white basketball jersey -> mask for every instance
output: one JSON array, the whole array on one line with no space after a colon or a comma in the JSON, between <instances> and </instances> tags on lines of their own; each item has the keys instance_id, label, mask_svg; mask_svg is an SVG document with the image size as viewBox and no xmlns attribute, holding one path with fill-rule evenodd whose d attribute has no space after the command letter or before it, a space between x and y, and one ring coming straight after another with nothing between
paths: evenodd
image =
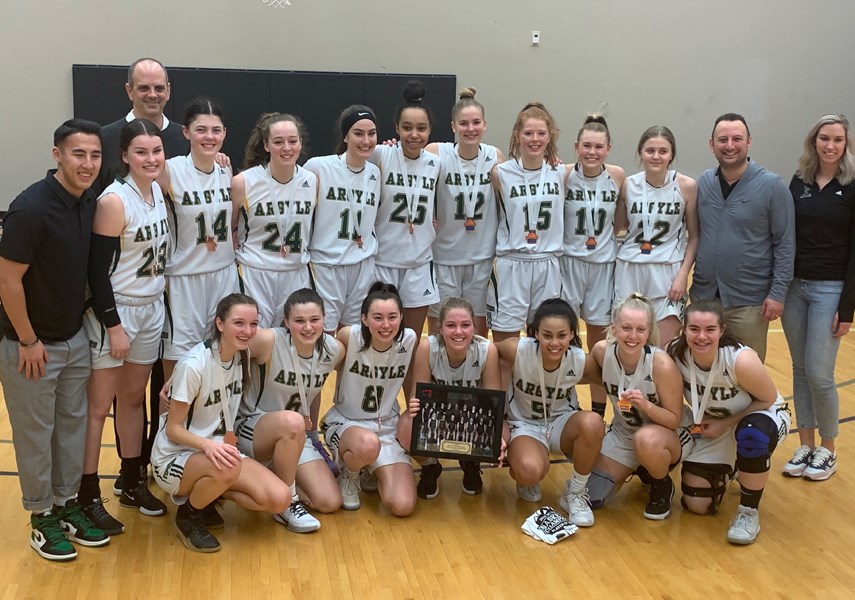
<instances>
[{"instance_id":1,"label":"white basketball jersey","mask_svg":"<svg viewBox=\"0 0 855 600\"><path fill-rule=\"evenodd\" d=\"M455 368L450 367L448 356L444 345L440 343L439 336L432 335L428 337L430 348L430 369L433 382L439 384L474 388L479 387L484 366L485 366L490 342L485 338L475 335L467 350L466 358L462 364Z\"/></svg>"},{"instance_id":2,"label":"white basketball jersey","mask_svg":"<svg viewBox=\"0 0 855 600\"><path fill-rule=\"evenodd\" d=\"M616 203L620 190L605 168L597 177L591 178L585 177L578 162L567 180L564 210L565 227L564 232L564 255L582 259L587 262L600 263L613 262L617 256L617 243L614 232L614 222Z\"/></svg>"},{"instance_id":3,"label":"white basketball jersey","mask_svg":"<svg viewBox=\"0 0 855 600\"><path fill-rule=\"evenodd\" d=\"M494 191L490 181L489 171L497 164L497 149L493 146L481 144L476 159L462 159L458 153L456 144L444 142L438 145L441 168L436 193L436 237L433 243L433 261L445 265L470 265L492 259L495 254L498 220L498 213ZM475 228L467 229L467 218L473 219L469 226Z\"/></svg>"},{"instance_id":4,"label":"white basketball jersey","mask_svg":"<svg viewBox=\"0 0 855 600\"><path fill-rule=\"evenodd\" d=\"M652 404L661 405L653 379L653 365L655 353L663 351L658 348L645 345L642 352L640 363L632 374L627 374L620 364L617 355L617 345L613 343L608 345L605 351L602 369L602 383L612 404L614 415L612 425L627 431L634 431L644 424L652 422L646 413L633 407L627 411L622 411L619 407L618 402L621 394L625 391L631 389L639 389Z\"/></svg>"},{"instance_id":5,"label":"white basketball jersey","mask_svg":"<svg viewBox=\"0 0 855 600\"><path fill-rule=\"evenodd\" d=\"M696 389L699 401L703 396L707 387L712 387L708 404L705 410L705 414L714 417L725 417L741 413L750 405L753 399L749 393L739 386L736 380L735 365L738 355L749 347L742 345L738 347L728 346L718 349L719 359L718 372L711 375L696 366L687 352L690 365L680 360L675 361L683 378L685 400L691 407L691 380L690 369L696 369ZM783 408L785 403L779 392L776 399L771 408L776 409Z\"/></svg>"},{"instance_id":6,"label":"white basketball jersey","mask_svg":"<svg viewBox=\"0 0 855 600\"><path fill-rule=\"evenodd\" d=\"M384 352L378 352L370 346L364 351L359 350L364 343L360 327L352 325L345 358L338 376L334 403L339 412L347 418L355 420L368 419L386 419L398 416L400 409L397 398L407 372L417 339L415 332L405 328L402 342L395 342L390 349Z\"/></svg>"},{"instance_id":7,"label":"white basketball jersey","mask_svg":"<svg viewBox=\"0 0 855 600\"><path fill-rule=\"evenodd\" d=\"M227 430L232 430L241 399L242 391L242 373L240 353L236 354L232 363L224 366L220 360L218 350L212 349L208 341L195 345L177 364L172 378L169 394L172 402L183 402L191 405L184 424L189 432L205 439L214 439L221 441ZM166 435L165 423L169 413L164 413L160 421L160 427L155 440L152 452L152 460L157 464L156 456L164 457L187 448L170 440ZM222 402L228 402L230 423L226 423Z\"/></svg>"},{"instance_id":8,"label":"white basketball jersey","mask_svg":"<svg viewBox=\"0 0 855 600\"><path fill-rule=\"evenodd\" d=\"M527 337L520 339L512 372L508 387L509 411L512 420L522 420L545 424L570 411L579 409L575 386L583 376L585 359L585 353L579 348L571 346L565 354L558 368L550 372L544 372L539 346L535 338Z\"/></svg>"},{"instance_id":9,"label":"white basketball jersey","mask_svg":"<svg viewBox=\"0 0 855 600\"><path fill-rule=\"evenodd\" d=\"M231 191L231 169L215 165L212 173L204 173L195 168L191 155L172 157L167 161L171 185L168 212L170 220L171 246L166 268L166 275L190 275L214 272L232 265L235 259L231 229L232 208ZM209 251L206 242L209 231L216 242L216 251Z\"/></svg>"},{"instance_id":10,"label":"white basketball jersey","mask_svg":"<svg viewBox=\"0 0 855 600\"><path fill-rule=\"evenodd\" d=\"M380 181L381 177L379 167L367 162L363 171L356 173L347 168L343 155L329 155L321 157L315 157L306 162L305 169L314 173L318 179L318 201L315 211L315 225L309 247L313 263L332 266L357 264L377 253L377 242L374 229L381 186ZM363 247L358 246L358 238L361 234Z\"/></svg>"},{"instance_id":11,"label":"white basketball jersey","mask_svg":"<svg viewBox=\"0 0 855 600\"><path fill-rule=\"evenodd\" d=\"M298 166L291 180L285 184L279 183L270 174L269 167L255 166L243 172L245 187L245 203L241 210L239 246L235 253L240 264L260 269L279 271L294 270L310 262L309 246L312 235L312 219L317 196L317 179L314 174Z\"/></svg>"},{"instance_id":12,"label":"white basketball jersey","mask_svg":"<svg viewBox=\"0 0 855 600\"><path fill-rule=\"evenodd\" d=\"M559 256L563 254L564 211L563 206L565 193L564 165L550 166L544 162L542 169L532 171L524 169L519 160L508 160L497 167L501 195L499 199L499 221L496 252L499 256L514 254L528 255L532 258L542 258L550 255ZM527 238L532 230L537 238Z\"/></svg>"},{"instance_id":13,"label":"white basketball jersey","mask_svg":"<svg viewBox=\"0 0 855 600\"><path fill-rule=\"evenodd\" d=\"M312 357L303 357L298 355L292 343L290 332L284 328L273 328L274 336L274 343L271 357L265 364L251 363L251 375L249 392L239 411L240 416L286 410L291 410L309 417L309 406L303 403L297 378L300 377L304 383L305 398L308 404L320 393L326 380L334 368L338 357L339 348L334 337L324 333L322 350L315 349ZM297 359L296 365L294 359L295 355Z\"/></svg>"},{"instance_id":14,"label":"white basketball jersey","mask_svg":"<svg viewBox=\"0 0 855 600\"><path fill-rule=\"evenodd\" d=\"M627 262L642 263L679 263L684 258L687 241L684 217L685 205L676 177L676 171L670 170L666 178L666 184L661 188L656 188L648 184L643 171L626 178L626 206L628 221L627 236L618 253L618 258ZM642 252L646 243L650 246L650 253Z\"/></svg>"},{"instance_id":15,"label":"white basketball jersey","mask_svg":"<svg viewBox=\"0 0 855 600\"><path fill-rule=\"evenodd\" d=\"M164 198L158 183L152 182L153 207L146 204L132 179L129 175L124 181L116 180L104 190L101 197L111 193L117 195L122 202L124 213L124 227L120 239L120 253L110 274L110 280L114 293L132 297L147 297L161 295L165 286L164 273L169 235L169 228Z\"/></svg>"},{"instance_id":16,"label":"white basketball jersey","mask_svg":"<svg viewBox=\"0 0 855 600\"><path fill-rule=\"evenodd\" d=\"M396 268L412 268L427 264L432 258L431 246L436 234L433 224L436 185L440 167L439 156L423 151L418 159L413 160L405 158L399 144L395 146L377 146L374 156L379 158L382 181L381 197L375 223L375 229L378 241L377 265Z\"/></svg>"}]
</instances>

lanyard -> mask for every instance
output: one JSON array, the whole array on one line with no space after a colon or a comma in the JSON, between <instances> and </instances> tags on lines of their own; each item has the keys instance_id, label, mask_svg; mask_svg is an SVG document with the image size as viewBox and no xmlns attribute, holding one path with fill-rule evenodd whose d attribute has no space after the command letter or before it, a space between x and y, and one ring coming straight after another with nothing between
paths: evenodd
<instances>
[{"instance_id":1,"label":"lanyard","mask_svg":"<svg viewBox=\"0 0 855 600\"><path fill-rule=\"evenodd\" d=\"M373 361L367 360L367 354L369 350L374 353L376 359L377 355L383 353L376 350L369 344L369 348L363 352L363 357L369 365L369 369L371 384L374 389L374 393L377 403L377 417L378 425L382 424L382 416L380 411L382 403L382 395L380 391L381 386L379 385L380 379L377 374L380 370L379 360ZM384 373L388 374L393 358L394 350L397 344L393 341L392 345L387 351ZM385 393L385 389L382 391Z\"/></svg>"},{"instance_id":2,"label":"lanyard","mask_svg":"<svg viewBox=\"0 0 855 600\"><path fill-rule=\"evenodd\" d=\"M301 399L301 409L300 413L304 416L309 416L309 402L306 383L303 378L303 374L301 371L301 358L298 354L289 330L286 342L292 362L292 366L296 377L296 382L299 395ZM312 386L315 379L319 354L313 347L310 370L308 376L309 386Z\"/></svg>"},{"instance_id":3,"label":"lanyard","mask_svg":"<svg viewBox=\"0 0 855 600\"><path fill-rule=\"evenodd\" d=\"M720 373L719 364L720 350L716 350L716 355L706 380L703 396L699 399L697 388L697 372L700 371L690 353L690 358L688 365L690 376L690 387L691 407L695 424L699 424L702 420L708 404L711 394L712 386L710 385Z\"/></svg>"},{"instance_id":4,"label":"lanyard","mask_svg":"<svg viewBox=\"0 0 855 600\"><path fill-rule=\"evenodd\" d=\"M477 382L479 378L476 379L474 362L477 355L477 349L474 338L467 348L462 367L462 377L465 387L469 381ZM440 360L446 363L449 369L449 374L453 374L454 368L451 367L450 360L448 356L447 350L443 344L440 348Z\"/></svg>"},{"instance_id":5,"label":"lanyard","mask_svg":"<svg viewBox=\"0 0 855 600\"><path fill-rule=\"evenodd\" d=\"M639 357L634 371L631 375L627 375L623 366L620 360L617 345L615 345L615 355L621 377L619 382L618 397L622 397L628 390L637 389L642 378L643 374L643 363L646 352L646 348L643 347Z\"/></svg>"},{"instance_id":6,"label":"lanyard","mask_svg":"<svg viewBox=\"0 0 855 600\"><path fill-rule=\"evenodd\" d=\"M406 164L407 159L404 154L402 145L398 144L398 160L404 179L404 185L407 190L406 195L408 207L408 222L410 235L414 233L416 212L417 205L416 196L417 185L412 185L410 181L408 170ZM421 152L418 161L421 158ZM416 175L416 180L419 178Z\"/></svg>"},{"instance_id":7,"label":"lanyard","mask_svg":"<svg viewBox=\"0 0 855 600\"><path fill-rule=\"evenodd\" d=\"M204 207L206 244L209 251L216 251L217 247L217 241L213 229L218 213L217 207L218 201L218 195L221 189L220 172L220 168L215 162L213 173L216 179L216 184L212 196L210 204L204 203L204 194L205 190L200 179L198 170L192 160L192 155L187 154L186 158L189 164L189 169L195 184L196 190L201 196L200 201ZM226 230L230 228L227 225Z\"/></svg>"},{"instance_id":8,"label":"lanyard","mask_svg":"<svg viewBox=\"0 0 855 600\"><path fill-rule=\"evenodd\" d=\"M282 256L286 256L288 252L288 247L286 244L286 238L289 229L295 218L296 208L298 203L294 201L295 192L297 187L296 176L300 166L295 166L295 171L290 181L285 183L281 183L273 177L272 171L268 163L266 182L268 190L268 196L271 203L275 208L276 202L277 183L282 186L288 189L288 194L285 209L276 213L276 222L281 240L281 252Z\"/></svg>"},{"instance_id":9,"label":"lanyard","mask_svg":"<svg viewBox=\"0 0 855 600\"><path fill-rule=\"evenodd\" d=\"M221 411L226 431L225 442L233 445L237 442L234 438L234 421L231 416L231 410L230 403L231 397L228 393L226 385L224 372L226 368L222 366L222 362L219 355L218 346L212 343L210 349L213 356L214 365L212 369L214 373L212 378L214 386L213 394L215 390L221 390L223 394L221 401ZM239 355L236 353L233 357L229 369L233 368L240 363L234 358ZM235 441L229 441L230 438Z\"/></svg>"},{"instance_id":10,"label":"lanyard","mask_svg":"<svg viewBox=\"0 0 855 600\"><path fill-rule=\"evenodd\" d=\"M652 240L654 236L654 209L657 202L663 200L667 193L673 189L674 184L671 180L672 171L667 171L665 182L661 188L657 189L656 198L653 203L653 207L649 206L648 195L648 187L653 187L647 181L645 177L642 183L642 204L640 212L642 218L643 238L641 246L642 248L642 253L649 254L652 250Z\"/></svg>"},{"instance_id":11,"label":"lanyard","mask_svg":"<svg viewBox=\"0 0 855 600\"><path fill-rule=\"evenodd\" d=\"M147 204L142 194L132 176L129 176L124 179L125 183L129 186L140 199L145 206L144 210L147 214L149 208L155 210L157 201L154 192L154 181L152 184L151 195L152 193L152 205ZM152 256L156 261L159 253L158 244L159 238L156 234L160 229L160 223L154 229L150 245L152 252ZM153 273L157 276L157 269L153 269Z\"/></svg>"},{"instance_id":12,"label":"lanyard","mask_svg":"<svg viewBox=\"0 0 855 600\"><path fill-rule=\"evenodd\" d=\"M352 184L346 185L346 197L350 211L353 233L355 233L356 241L359 248L363 248L362 230L361 221L358 217L359 205L359 199L352 188ZM362 204L365 205L367 201L369 193L369 179L370 173L367 162L363 167L362 187ZM346 155L342 154L340 157L342 165L345 170L350 176L351 182L356 174L347 166L346 159Z\"/></svg>"},{"instance_id":13,"label":"lanyard","mask_svg":"<svg viewBox=\"0 0 855 600\"><path fill-rule=\"evenodd\" d=\"M596 178L596 183L593 198L591 195L591 190L588 188L586 178L580 165L580 172L582 180L582 186L585 192L585 196L584 200L587 208L587 239L586 244L589 250L593 250L596 246L596 217L599 213L603 191L602 186L604 180L610 179L605 168Z\"/></svg>"},{"instance_id":14,"label":"lanyard","mask_svg":"<svg viewBox=\"0 0 855 600\"><path fill-rule=\"evenodd\" d=\"M540 169L540 175L538 184L534 194L531 194L530 186L528 176L526 170L518 160L518 163L523 172L523 178L529 200L527 200L528 224L529 231L527 237L527 242L533 244L537 242L536 224L539 211L539 204L544 196L544 184L547 171L549 168L545 160Z\"/></svg>"},{"instance_id":15,"label":"lanyard","mask_svg":"<svg viewBox=\"0 0 855 600\"><path fill-rule=\"evenodd\" d=\"M467 184L464 171L464 161L459 154L459 146L454 154L458 165L458 171L465 176L462 186L464 191L464 208L467 225L466 223L467 230L474 230L474 218L477 199L477 191L480 186L480 180L483 169L486 162L486 150L483 144L479 144L479 149L471 184Z\"/></svg>"},{"instance_id":16,"label":"lanyard","mask_svg":"<svg viewBox=\"0 0 855 600\"><path fill-rule=\"evenodd\" d=\"M546 437L549 441L552 426L549 419L549 415L551 404L547 404L548 396L545 383L545 370L543 364L543 355L539 343L537 346L538 362L538 371L540 387L540 394L543 405L544 425L546 429ZM562 358L556 370L557 375L555 383L555 392L557 395L561 375L565 369L567 359L568 361L569 349Z\"/></svg>"}]
</instances>

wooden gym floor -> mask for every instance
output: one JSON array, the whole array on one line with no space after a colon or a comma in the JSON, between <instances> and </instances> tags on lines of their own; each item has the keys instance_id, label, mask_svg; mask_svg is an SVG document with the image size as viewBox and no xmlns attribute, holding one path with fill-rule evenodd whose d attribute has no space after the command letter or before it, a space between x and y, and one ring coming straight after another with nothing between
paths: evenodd
<instances>
[{"instance_id":1,"label":"wooden gym floor","mask_svg":"<svg viewBox=\"0 0 855 600\"><path fill-rule=\"evenodd\" d=\"M855 523L846 515L855 490L855 469L850 461L855 443L855 333L844 338L837 361L841 424L838 446L841 470L828 481L816 483L781 477L780 468L798 445L797 435L791 435L773 458L772 472L761 506L762 531L755 545L737 548L726 543L725 532L739 499L738 484L731 485L718 515L701 517L683 512L676 497L672 516L659 523L641 517L646 496L635 481L627 485L607 508L596 512L596 525L552 547L534 540L520 531L520 524L538 507L516 499L515 486L506 469L484 468L484 494L470 497L460 491L461 473L449 462L440 480L440 496L433 501L420 500L413 515L399 520L380 508L376 494L364 494L361 510L321 516L322 530L305 536L291 533L264 514L247 512L228 502L225 507L226 530L217 534L224 547L218 554L204 555L185 550L174 530L173 511L166 517L146 517L120 506L110 491L112 479L101 482L108 509L125 523L127 531L102 549L78 548L79 559L63 565L42 560L29 546L29 514L22 510L9 424L4 404L0 405L0 547L5 548L0 566L0 599L155 598L335 598L648 598L679 599L704 598L851 598L855 569L849 544L855 539ZM792 393L789 356L778 321L770 332L769 368L784 397ZM545 504L556 506L570 467L557 456L543 487ZM108 424L100 473L112 477L119 471L111 428ZM583 406L589 406L587 387L580 388Z\"/></svg>"}]
</instances>

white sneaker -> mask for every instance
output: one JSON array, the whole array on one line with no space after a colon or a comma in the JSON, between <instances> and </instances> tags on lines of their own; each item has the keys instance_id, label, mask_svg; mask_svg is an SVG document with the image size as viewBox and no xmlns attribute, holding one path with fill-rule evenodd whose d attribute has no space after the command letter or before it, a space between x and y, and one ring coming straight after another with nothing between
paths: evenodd
<instances>
[{"instance_id":1,"label":"white sneaker","mask_svg":"<svg viewBox=\"0 0 855 600\"><path fill-rule=\"evenodd\" d=\"M783 475L791 477L801 477L810 463L813 451L808 445L803 445L796 449L792 457L788 462L784 464L782 471Z\"/></svg>"},{"instance_id":2,"label":"white sneaker","mask_svg":"<svg viewBox=\"0 0 855 600\"><path fill-rule=\"evenodd\" d=\"M359 482L361 491L371 493L377 492L378 488L377 477L372 473L371 473L367 467L363 467L360 472L360 477Z\"/></svg>"},{"instance_id":3,"label":"white sneaker","mask_svg":"<svg viewBox=\"0 0 855 600\"><path fill-rule=\"evenodd\" d=\"M587 487L577 494L570 491L570 480L565 483L565 491L559 502L561 507L568 512L568 520L576 525L580 527L591 527L594 523L594 516L590 504Z\"/></svg>"},{"instance_id":4,"label":"white sneaker","mask_svg":"<svg viewBox=\"0 0 855 600\"><path fill-rule=\"evenodd\" d=\"M727 539L731 544L744 545L752 544L756 539L760 531L759 510L739 505L737 511L731 522L727 534Z\"/></svg>"},{"instance_id":5,"label":"white sneaker","mask_svg":"<svg viewBox=\"0 0 855 600\"><path fill-rule=\"evenodd\" d=\"M811 456L809 465L804 469L803 478L814 481L821 481L826 480L837 471L837 461L836 452L832 452L823 446L818 446Z\"/></svg>"},{"instance_id":6,"label":"white sneaker","mask_svg":"<svg viewBox=\"0 0 855 600\"><path fill-rule=\"evenodd\" d=\"M525 486L517 484L516 488L518 497L527 502L536 503L542 501L542 494L540 484L536 484L533 486Z\"/></svg>"},{"instance_id":7,"label":"white sneaker","mask_svg":"<svg viewBox=\"0 0 855 600\"><path fill-rule=\"evenodd\" d=\"M301 501L297 500L292 502L290 506L284 511L273 515L273 518L278 522L286 526L288 530L297 533L308 533L320 529L321 523L306 510L305 506Z\"/></svg>"},{"instance_id":8,"label":"white sneaker","mask_svg":"<svg viewBox=\"0 0 855 600\"><path fill-rule=\"evenodd\" d=\"M340 474L337 479L343 500L342 507L347 510L357 510L361 506L359 494L360 490L359 477L359 473L351 473L346 468L342 468Z\"/></svg>"}]
</instances>

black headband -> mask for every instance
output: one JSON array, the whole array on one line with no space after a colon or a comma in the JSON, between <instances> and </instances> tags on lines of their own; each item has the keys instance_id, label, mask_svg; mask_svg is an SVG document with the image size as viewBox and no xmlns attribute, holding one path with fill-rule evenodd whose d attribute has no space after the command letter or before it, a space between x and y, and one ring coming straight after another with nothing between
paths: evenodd
<instances>
[{"instance_id":1,"label":"black headband","mask_svg":"<svg viewBox=\"0 0 855 600\"><path fill-rule=\"evenodd\" d=\"M369 110L355 110L350 113L341 120L341 133L342 137L346 136L352 126L357 122L363 119L370 119L376 126L376 118L373 112Z\"/></svg>"}]
</instances>

